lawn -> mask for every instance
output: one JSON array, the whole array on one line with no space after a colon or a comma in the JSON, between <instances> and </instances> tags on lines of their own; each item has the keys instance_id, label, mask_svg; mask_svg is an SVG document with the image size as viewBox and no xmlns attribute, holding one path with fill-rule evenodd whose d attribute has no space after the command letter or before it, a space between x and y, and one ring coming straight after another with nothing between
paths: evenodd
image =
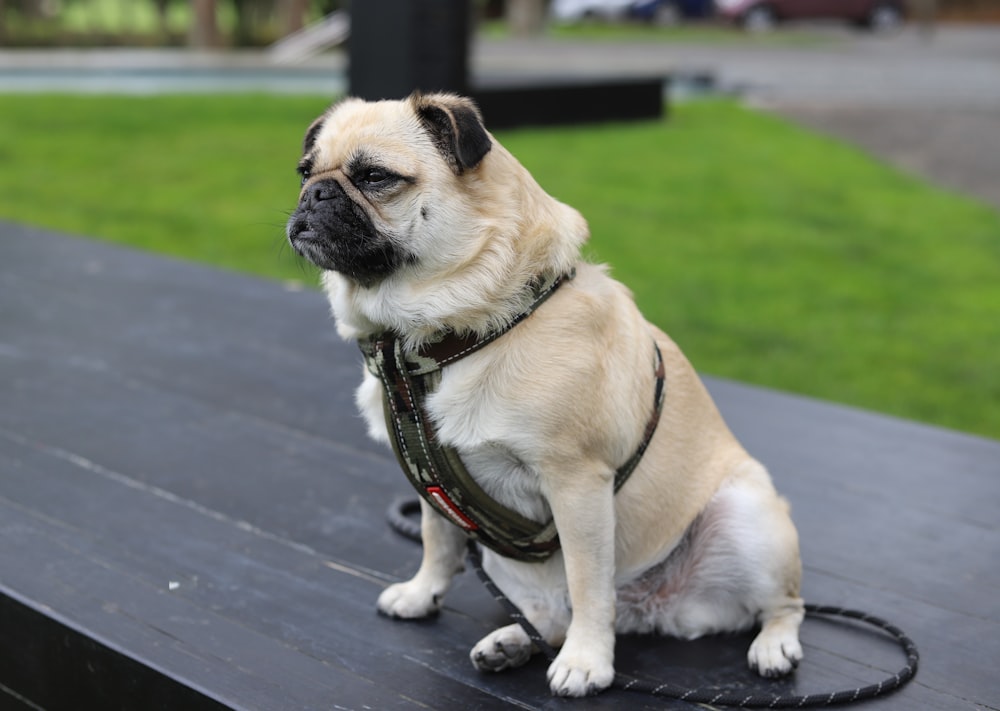
<instances>
[{"instance_id":1,"label":"lawn","mask_svg":"<svg viewBox=\"0 0 1000 711\"><path fill-rule=\"evenodd\" d=\"M772 116L727 103L709 102L678 105L668 121L597 127L516 131L497 135L553 195L582 209L592 228L589 257L612 264L614 274L631 286L646 315L673 335L701 371L1000 438L1000 213L968 199L944 192L887 168L850 147L802 130ZM324 98L263 96L129 97L1 96L0 111L0 217L96 237L272 278L314 284L316 275L285 246L282 228L299 188L295 168L304 127L327 103Z\"/></svg>"}]
</instances>

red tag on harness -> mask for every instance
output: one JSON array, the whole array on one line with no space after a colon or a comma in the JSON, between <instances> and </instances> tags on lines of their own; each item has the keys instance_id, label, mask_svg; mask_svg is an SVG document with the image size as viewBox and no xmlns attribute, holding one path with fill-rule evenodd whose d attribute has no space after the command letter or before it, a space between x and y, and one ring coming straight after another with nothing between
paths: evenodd
<instances>
[{"instance_id":1,"label":"red tag on harness","mask_svg":"<svg viewBox=\"0 0 1000 711\"><path fill-rule=\"evenodd\" d=\"M426 486L426 491L430 497L435 503L440 511L445 514L456 524L465 530L470 531L474 531L478 529L478 525L465 515L451 499L447 495L441 487L436 485Z\"/></svg>"}]
</instances>

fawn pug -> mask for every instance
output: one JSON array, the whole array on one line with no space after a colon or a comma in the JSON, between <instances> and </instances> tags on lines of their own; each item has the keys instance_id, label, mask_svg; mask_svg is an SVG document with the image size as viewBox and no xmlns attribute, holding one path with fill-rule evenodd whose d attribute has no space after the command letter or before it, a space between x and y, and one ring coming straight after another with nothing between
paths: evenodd
<instances>
[{"instance_id":1,"label":"fawn pug","mask_svg":"<svg viewBox=\"0 0 1000 711\"><path fill-rule=\"evenodd\" d=\"M575 697L597 692L613 683L615 632L659 632L684 638L761 626L747 654L750 666L766 677L790 673L803 655L797 634L803 615L797 535L786 503L776 492L767 471L733 437L688 361L670 338L643 318L629 292L602 267L584 262L579 254L589 230L581 214L547 194L520 163L487 131L473 102L450 94L413 95L405 100L370 102L350 98L335 104L308 128L299 167L303 180L298 205L288 222L287 235L294 249L323 269L322 279L341 337L362 341L389 332L405 351L414 352L446 335L468 337L503 332L484 347L444 368L425 402L438 445L455 450L476 484L498 503L537 523L554 522L560 546L548 559L528 562L486 549L484 567L550 643L561 648L547 675L552 692ZM389 587L378 597L378 610L394 618L420 618L436 612L462 560L465 532L429 501L422 501L423 559L413 579ZM500 670L527 662L534 650L525 632L513 624L491 632L472 649L471 659L482 670ZM366 371L356 398L374 439L390 441L384 382ZM666 393L659 421L632 476L615 492L615 473L643 442L657 383L655 343ZM566 278L527 318L519 319L542 280L562 275Z\"/></svg>"}]
</instances>

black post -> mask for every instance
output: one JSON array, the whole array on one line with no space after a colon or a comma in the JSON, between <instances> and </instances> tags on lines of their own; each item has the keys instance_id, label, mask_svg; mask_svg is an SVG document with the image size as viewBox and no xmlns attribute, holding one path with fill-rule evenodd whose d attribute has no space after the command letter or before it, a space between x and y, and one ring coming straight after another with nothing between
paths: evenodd
<instances>
[{"instance_id":1,"label":"black post","mask_svg":"<svg viewBox=\"0 0 1000 711\"><path fill-rule=\"evenodd\" d=\"M468 60L471 0L354 0L351 4L351 33L349 41L349 90L351 95L370 100L403 98L415 90L432 91L441 90L468 94Z\"/></svg>"}]
</instances>

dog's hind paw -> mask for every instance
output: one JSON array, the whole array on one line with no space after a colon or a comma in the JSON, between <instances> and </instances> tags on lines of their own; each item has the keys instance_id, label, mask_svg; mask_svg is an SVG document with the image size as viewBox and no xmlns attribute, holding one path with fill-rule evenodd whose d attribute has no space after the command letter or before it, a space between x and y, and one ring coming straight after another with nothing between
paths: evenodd
<instances>
[{"instance_id":1,"label":"dog's hind paw","mask_svg":"<svg viewBox=\"0 0 1000 711\"><path fill-rule=\"evenodd\" d=\"M802 647L796 636L765 635L763 631L753 642L748 652L748 663L750 668L761 676L768 678L774 678L787 675L797 667L803 655Z\"/></svg>"},{"instance_id":2,"label":"dog's hind paw","mask_svg":"<svg viewBox=\"0 0 1000 711\"><path fill-rule=\"evenodd\" d=\"M789 598L786 604L765 619L761 630L749 648L747 658L749 667L763 677L774 678L786 675L793 671L798 665L803 656L803 651L798 638L799 627L804 615L801 598Z\"/></svg>"},{"instance_id":3,"label":"dog's hind paw","mask_svg":"<svg viewBox=\"0 0 1000 711\"><path fill-rule=\"evenodd\" d=\"M480 640L470 652L470 658L474 666L481 671L491 671L496 672L523 665L529 660L534 650L531 640L519 625L513 624L496 630Z\"/></svg>"}]
</instances>

